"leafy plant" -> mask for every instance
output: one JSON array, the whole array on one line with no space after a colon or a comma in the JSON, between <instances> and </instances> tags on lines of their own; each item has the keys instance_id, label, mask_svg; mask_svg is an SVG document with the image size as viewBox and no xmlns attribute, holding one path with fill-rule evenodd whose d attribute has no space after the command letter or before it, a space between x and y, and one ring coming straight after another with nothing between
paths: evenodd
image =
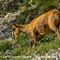
<instances>
[{"instance_id":1,"label":"leafy plant","mask_svg":"<svg viewBox=\"0 0 60 60\"><path fill-rule=\"evenodd\" d=\"M29 41L30 43L29 38L26 33L21 33L21 34L17 40L17 43L21 45L22 46L29 45Z\"/></svg>"},{"instance_id":2,"label":"leafy plant","mask_svg":"<svg viewBox=\"0 0 60 60\"><path fill-rule=\"evenodd\" d=\"M5 40L6 41L0 41L0 51L4 51L3 52L7 50L7 49L11 49L11 43L10 42Z\"/></svg>"}]
</instances>

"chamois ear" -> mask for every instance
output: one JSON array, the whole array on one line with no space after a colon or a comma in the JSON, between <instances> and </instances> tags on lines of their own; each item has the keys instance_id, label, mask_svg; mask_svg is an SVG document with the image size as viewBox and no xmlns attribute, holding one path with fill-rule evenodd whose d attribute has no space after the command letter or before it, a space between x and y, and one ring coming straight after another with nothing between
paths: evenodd
<instances>
[{"instance_id":1,"label":"chamois ear","mask_svg":"<svg viewBox=\"0 0 60 60\"><path fill-rule=\"evenodd\" d=\"M12 27L14 28L21 27L22 28L24 26L17 24L13 24Z\"/></svg>"},{"instance_id":2,"label":"chamois ear","mask_svg":"<svg viewBox=\"0 0 60 60\"><path fill-rule=\"evenodd\" d=\"M16 27L13 23L12 28L16 28Z\"/></svg>"},{"instance_id":3,"label":"chamois ear","mask_svg":"<svg viewBox=\"0 0 60 60\"><path fill-rule=\"evenodd\" d=\"M14 24L17 28L18 27L23 28L24 26L25 25Z\"/></svg>"},{"instance_id":4,"label":"chamois ear","mask_svg":"<svg viewBox=\"0 0 60 60\"><path fill-rule=\"evenodd\" d=\"M58 6L57 9L58 10L60 11L60 6Z\"/></svg>"}]
</instances>

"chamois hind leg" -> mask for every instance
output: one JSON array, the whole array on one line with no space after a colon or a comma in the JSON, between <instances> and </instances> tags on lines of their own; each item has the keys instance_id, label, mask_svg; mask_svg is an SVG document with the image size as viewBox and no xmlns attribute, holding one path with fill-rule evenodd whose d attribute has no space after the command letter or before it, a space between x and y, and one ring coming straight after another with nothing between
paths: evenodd
<instances>
[{"instance_id":1,"label":"chamois hind leg","mask_svg":"<svg viewBox=\"0 0 60 60\"><path fill-rule=\"evenodd\" d=\"M59 30L56 26L54 22L54 20L49 20L48 23L49 28L56 33L56 34L58 38L59 39L60 39L60 35Z\"/></svg>"}]
</instances>

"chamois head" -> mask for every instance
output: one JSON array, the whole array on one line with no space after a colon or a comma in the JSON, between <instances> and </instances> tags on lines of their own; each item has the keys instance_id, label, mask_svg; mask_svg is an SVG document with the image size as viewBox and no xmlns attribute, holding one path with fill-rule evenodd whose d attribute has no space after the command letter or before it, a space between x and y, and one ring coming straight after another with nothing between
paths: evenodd
<instances>
[{"instance_id":1,"label":"chamois head","mask_svg":"<svg viewBox=\"0 0 60 60\"><path fill-rule=\"evenodd\" d=\"M14 30L18 29L20 32L23 27L22 25L17 24L13 24L12 27L13 31Z\"/></svg>"}]
</instances>

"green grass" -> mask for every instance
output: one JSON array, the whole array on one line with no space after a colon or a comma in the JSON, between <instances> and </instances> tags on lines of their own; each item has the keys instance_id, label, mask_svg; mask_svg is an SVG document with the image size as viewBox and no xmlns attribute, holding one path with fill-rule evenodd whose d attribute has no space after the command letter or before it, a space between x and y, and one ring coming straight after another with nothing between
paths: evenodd
<instances>
[{"instance_id":1,"label":"green grass","mask_svg":"<svg viewBox=\"0 0 60 60\"><path fill-rule=\"evenodd\" d=\"M12 46L10 42L5 40L1 40L3 41L0 41L0 55L4 53L7 49L11 49L11 45Z\"/></svg>"},{"instance_id":2,"label":"green grass","mask_svg":"<svg viewBox=\"0 0 60 60\"><path fill-rule=\"evenodd\" d=\"M48 42L42 43L41 43L39 48L37 49L37 53L40 54L44 54L49 51L53 49L56 49L60 47L60 41L59 40L55 40L50 42L46 43Z\"/></svg>"},{"instance_id":3,"label":"green grass","mask_svg":"<svg viewBox=\"0 0 60 60\"><path fill-rule=\"evenodd\" d=\"M58 40L54 34L50 34L46 36L39 41L39 45L37 46L35 46L31 47L31 52L28 54L29 50L29 46L30 42L28 37L27 34L23 34L25 33L21 34L21 35L17 40L16 44L14 45L9 41L4 40L0 41L0 57L2 55L3 56L6 51L6 50L10 50L11 51L11 55L16 56L20 55L20 56L24 55L28 56L27 55L32 55L32 57L34 53L35 54L43 55L48 52L52 50L52 49L56 49L60 48L60 40ZM14 46L14 48L11 47ZM14 58L14 60L15 60L15 59ZM18 58L18 60L19 60L19 59ZM22 60L22 59L21 58L21 60ZM25 59L24 58L24 60L25 60Z\"/></svg>"},{"instance_id":4,"label":"green grass","mask_svg":"<svg viewBox=\"0 0 60 60\"><path fill-rule=\"evenodd\" d=\"M12 51L13 55L23 55L26 54L29 48L29 43L31 42L29 40L26 34L22 34L17 40L16 44L15 44L15 48L12 48L12 46L11 46L12 44L9 41L5 41L4 40L0 42L0 51L6 51L7 49L10 49ZM54 34L50 34L50 35L48 35L41 39L41 41L40 41L38 46L39 48L36 47L32 47L32 51L34 52L35 50L37 53L44 54L45 52L48 52L49 50L54 49L60 47L60 40L57 39L57 38L56 39ZM12 48L12 49L11 48Z\"/></svg>"}]
</instances>

